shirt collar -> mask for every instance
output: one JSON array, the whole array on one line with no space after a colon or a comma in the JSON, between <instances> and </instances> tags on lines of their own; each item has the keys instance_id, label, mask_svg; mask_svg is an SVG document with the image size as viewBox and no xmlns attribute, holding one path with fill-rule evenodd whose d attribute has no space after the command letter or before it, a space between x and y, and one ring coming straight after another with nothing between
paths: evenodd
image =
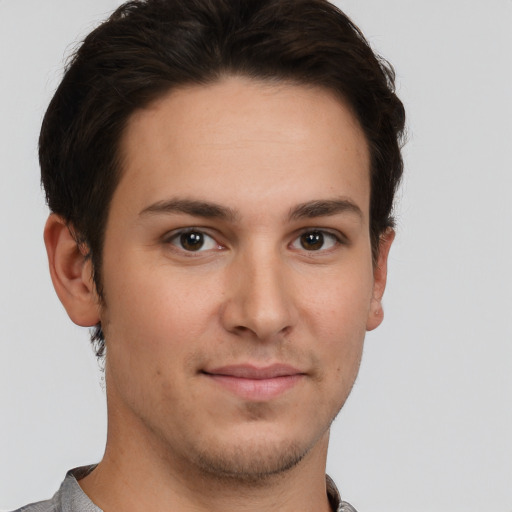
<instances>
[{"instance_id":1,"label":"shirt collar","mask_svg":"<svg viewBox=\"0 0 512 512\"><path fill-rule=\"evenodd\" d=\"M330 504L333 512L357 512L349 503L342 501L340 494L333 480L326 474L326 482L327 492Z\"/></svg>"},{"instance_id":2,"label":"shirt collar","mask_svg":"<svg viewBox=\"0 0 512 512\"><path fill-rule=\"evenodd\" d=\"M95 512L102 512L102 510L91 501L83 491L77 481L88 475L97 465L88 466L79 467L69 471L63 484L61 498L64 502L63 510L66 512L72 512L78 509L71 506L80 503L84 510ZM350 504L342 501L340 494L333 480L326 474L326 486L328 498L333 512L357 512Z\"/></svg>"}]
</instances>

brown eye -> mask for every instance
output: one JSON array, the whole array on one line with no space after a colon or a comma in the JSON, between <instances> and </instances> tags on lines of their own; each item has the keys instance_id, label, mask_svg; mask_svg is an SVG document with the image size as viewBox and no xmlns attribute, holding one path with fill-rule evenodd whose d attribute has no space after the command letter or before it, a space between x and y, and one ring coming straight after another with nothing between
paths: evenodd
<instances>
[{"instance_id":1,"label":"brown eye","mask_svg":"<svg viewBox=\"0 0 512 512\"><path fill-rule=\"evenodd\" d=\"M200 232L191 231L191 232L182 233L179 237L180 244L185 250L190 251L196 251L200 250L203 246L205 241L204 238L204 234Z\"/></svg>"},{"instance_id":2,"label":"brown eye","mask_svg":"<svg viewBox=\"0 0 512 512\"><path fill-rule=\"evenodd\" d=\"M324 234L319 231L314 231L310 232L303 233L300 237L300 243L302 248L309 251L315 251L321 249L324 245Z\"/></svg>"},{"instance_id":3,"label":"brown eye","mask_svg":"<svg viewBox=\"0 0 512 512\"><path fill-rule=\"evenodd\" d=\"M291 247L296 250L309 251L307 252L315 251L324 252L334 248L338 245L343 245L344 243L343 238L329 231L320 229L313 229L308 231L305 231L301 234L292 242Z\"/></svg>"},{"instance_id":4,"label":"brown eye","mask_svg":"<svg viewBox=\"0 0 512 512\"><path fill-rule=\"evenodd\" d=\"M209 251L221 250L225 248L217 242L213 237L200 229L192 228L186 228L182 230L178 230L169 236L166 240L164 238L165 243L174 246L175 249L184 253L201 253Z\"/></svg>"}]
</instances>

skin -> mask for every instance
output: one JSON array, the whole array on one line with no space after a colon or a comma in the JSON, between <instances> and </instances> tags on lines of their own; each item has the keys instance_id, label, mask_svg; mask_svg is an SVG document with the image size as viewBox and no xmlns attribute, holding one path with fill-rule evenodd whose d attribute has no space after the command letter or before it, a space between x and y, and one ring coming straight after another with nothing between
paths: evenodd
<instances>
[{"instance_id":1,"label":"skin","mask_svg":"<svg viewBox=\"0 0 512 512\"><path fill-rule=\"evenodd\" d=\"M90 262L76 245L62 219L51 214L44 233L55 287L72 320L81 325L93 325L100 319L107 339L106 375L109 425L106 453L100 465L79 484L103 510L235 510L326 511L325 470L329 428L351 390L359 368L365 332L378 326L382 320L381 298L385 288L387 255L394 235L391 230L382 235L377 265L373 267L369 230L369 156L366 140L350 109L326 90L287 84L269 84L231 76L215 84L177 89L131 117L122 141L123 174L112 200L106 229L103 266L105 303L100 306L91 277ZM219 368L238 366L261 371L283 364L291 375L257 382L220 375Z\"/></svg>"}]
</instances>

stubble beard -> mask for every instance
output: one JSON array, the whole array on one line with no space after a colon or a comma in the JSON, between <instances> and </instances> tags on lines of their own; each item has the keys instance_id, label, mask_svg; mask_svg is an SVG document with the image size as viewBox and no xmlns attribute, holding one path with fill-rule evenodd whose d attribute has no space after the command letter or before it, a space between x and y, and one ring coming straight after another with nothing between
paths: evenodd
<instances>
[{"instance_id":1,"label":"stubble beard","mask_svg":"<svg viewBox=\"0 0 512 512\"><path fill-rule=\"evenodd\" d=\"M300 442L288 439L275 443L262 439L242 445L235 445L223 446L213 442L200 446L196 445L188 454L189 460L202 475L209 480L225 484L243 485L252 487L259 486L266 486L270 482L285 476L288 472L299 465L308 455L324 436L328 438L330 427L343 405L342 403L325 426L313 439Z\"/></svg>"},{"instance_id":2,"label":"stubble beard","mask_svg":"<svg viewBox=\"0 0 512 512\"><path fill-rule=\"evenodd\" d=\"M260 484L265 484L270 480L282 475L299 464L309 451L309 447L305 450L294 444L290 443L288 446L277 449L268 447L264 450L259 450L254 447L231 447L230 452L216 453L206 450L195 454L194 462L203 474L211 479L224 482L235 482L253 486Z\"/></svg>"}]
</instances>

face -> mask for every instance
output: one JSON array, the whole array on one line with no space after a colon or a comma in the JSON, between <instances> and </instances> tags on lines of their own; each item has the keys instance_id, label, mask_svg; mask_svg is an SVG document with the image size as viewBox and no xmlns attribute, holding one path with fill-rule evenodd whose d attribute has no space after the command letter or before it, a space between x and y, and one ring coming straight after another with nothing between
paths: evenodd
<instances>
[{"instance_id":1,"label":"face","mask_svg":"<svg viewBox=\"0 0 512 512\"><path fill-rule=\"evenodd\" d=\"M383 279L375 279L369 234L369 156L365 138L353 115L338 99L321 89L261 83L232 77L216 84L179 89L131 117L122 142L123 175L113 197L106 230L103 267L105 303L101 319L107 342L106 374L111 428L121 431L130 424L132 434L170 461L219 475L234 475L245 478L280 472L326 446L329 427L350 392L359 367L365 331L378 325L375 294Z\"/></svg>"}]
</instances>

